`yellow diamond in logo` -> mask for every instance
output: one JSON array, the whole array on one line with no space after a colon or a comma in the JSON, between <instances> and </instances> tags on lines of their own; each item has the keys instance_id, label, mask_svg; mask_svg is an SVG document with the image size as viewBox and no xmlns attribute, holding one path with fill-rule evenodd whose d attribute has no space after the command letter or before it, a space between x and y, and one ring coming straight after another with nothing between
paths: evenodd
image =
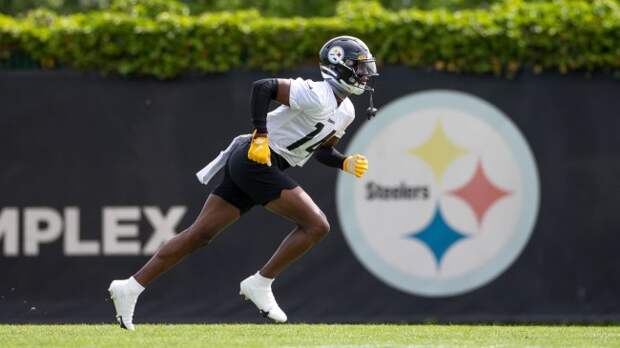
<instances>
[{"instance_id":1,"label":"yellow diamond in logo","mask_svg":"<svg viewBox=\"0 0 620 348\"><path fill-rule=\"evenodd\" d=\"M460 147L452 142L446 135L441 122L438 121L430 138L423 144L416 148L409 149L407 153L420 157L430 165L437 181L441 181L442 176L444 172L455 159L468 153L467 149Z\"/></svg>"}]
</instances>

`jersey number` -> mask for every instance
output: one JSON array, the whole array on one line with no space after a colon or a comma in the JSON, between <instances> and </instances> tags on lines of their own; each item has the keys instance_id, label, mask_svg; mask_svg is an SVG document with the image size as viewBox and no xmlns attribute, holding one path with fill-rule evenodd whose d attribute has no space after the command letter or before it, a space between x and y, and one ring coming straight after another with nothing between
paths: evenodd
<instances>
[{"instance_id":1,"label":"jersey number","mask_svg":"<svg viewBox=\"0 0 620 348\"><path fill-rule=\"evenodd\" d=\"M313 140L315 136L321 132L325 125L322 123L318 122L315 126L314 130L306 135L304 137L288 146L287 149L290 151L300 147ZM337 132L333 129L330 133L317 142L309 146L305 150L309 153L314 152L318 146L319 146L327 140Z\"/></svg>"}]
</instances>

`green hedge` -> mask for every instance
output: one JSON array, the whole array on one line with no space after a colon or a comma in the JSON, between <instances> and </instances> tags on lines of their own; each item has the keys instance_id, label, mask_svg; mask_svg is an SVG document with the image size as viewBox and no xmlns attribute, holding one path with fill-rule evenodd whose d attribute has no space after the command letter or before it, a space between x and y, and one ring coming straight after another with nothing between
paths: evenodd
<instances>
[{"instance_id":1,"label":"green hedge","mask_svg":"<svg viewBox=\"0 0 620 348\"><path fill-rule=\"evenodd\" d=\"M37 11L22 19L0 16L0 59L8 59L16 55L28 55L45 68L59 66L119 73L125 75L151 75L167 79L185 71L210 72L245 69L279 70L306 64L317 64L317 52L326 39L337 35L348 34L358 36L368 43L381 64L397 64L458 72L488 73L511 75L520 69L569 71L574 70L604 70L616 72L620 70L620 6L613 0L571 1L564 0L544 3L507 2L493 6L488 10L468 10L453 12L442 10L425 11L413 9L396 12L385 11L377 1L371 6L365 3L362 12L357 1L339 3L338 16L321 18L267 18L254 11L211 13L195 16L163 13L151 18L117 12L95 12L58 17L53 12Z\"/></svg>"},{"instance_id":2,"label":"green hedge","mask_svg":"<svg viewBox=\"0 0 620 348\"><path fill-rule=\"evenodd\" d=\"M176 0L178 5L182 5L194 14L217 11L232 11L252 9L258 9L262 15L279 17L300 16L307 17L334 16L338 0L194 0ZM0 12L9 15L21 14L37 8L44 8L53 10L59 13L73 13L108 9L122 2L129 4L136 1L146 1L144 0L0 0ZM414 7L427 9L438 8L462 9L487 7L492 4L501 0L379 0L385 8L396 10ZM156 7L161 7L162 3L175 0L145 0L156 3Z\"/></svg>"}]
</instances>

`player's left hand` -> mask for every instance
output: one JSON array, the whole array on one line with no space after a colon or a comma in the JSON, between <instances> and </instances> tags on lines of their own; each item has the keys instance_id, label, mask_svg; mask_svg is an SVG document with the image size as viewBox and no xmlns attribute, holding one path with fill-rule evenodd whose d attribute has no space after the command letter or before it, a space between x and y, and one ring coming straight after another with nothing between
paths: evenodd
<instances>
[{"instance_id":1,"label":"player's left hand","mask_svg":"<svg viewBox=\"0 0 620 348\"><path fill-rule=\"evenodd\" d=\"M254 131L252 140L250 146L248 150L247 157L251 160L261 164L265 164L271 167L271 155L269 145L269 139L267 134L258 134Z\"/></svg>"},{"instance_id":2,"label":"player's left hand","mask_svg":"<svg viewBox=\"0 0 620 348\"><path fill-rule=\"evenodd\" d=\"M363 176L368 169L368 161L366 157L360 154L354 154L356 155L351 155L346 158L343 163L343 170L349 173L354 175L359 178Z\"/></svg>"}]
</instances>

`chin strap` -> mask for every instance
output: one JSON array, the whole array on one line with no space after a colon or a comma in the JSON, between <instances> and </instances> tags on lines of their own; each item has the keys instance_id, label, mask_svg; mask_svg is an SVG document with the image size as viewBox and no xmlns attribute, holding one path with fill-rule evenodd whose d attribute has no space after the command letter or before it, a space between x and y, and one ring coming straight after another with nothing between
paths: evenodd
<instances>
[{"instance_id":1,"label":"chin strap","mask_svg":"<svg viewBox=\"0 0 620 348\"><path fill-rule=\"evenodd\" d=\"M374 107L373 102L373 94L374 90L372 90L368 92L370 93L369 106L366 111L368 120L377 115L378 109Z\"/></svg>"},{"instance_id":2,"label":"chin strap","mask_svg":"<svg viewBox=\"0 0 620 348\"><path fill-rule=\"evenodd\" d=\"M366 110L368 120L377 115L378 109L374 107L373 98L374 88L370 87L366 90L370 95L369 106ZM342 99L346 98L350 95L341 89L338 85L334 79L325 79L329 83L336 95Z\"/></svg>"}]
</instances>

